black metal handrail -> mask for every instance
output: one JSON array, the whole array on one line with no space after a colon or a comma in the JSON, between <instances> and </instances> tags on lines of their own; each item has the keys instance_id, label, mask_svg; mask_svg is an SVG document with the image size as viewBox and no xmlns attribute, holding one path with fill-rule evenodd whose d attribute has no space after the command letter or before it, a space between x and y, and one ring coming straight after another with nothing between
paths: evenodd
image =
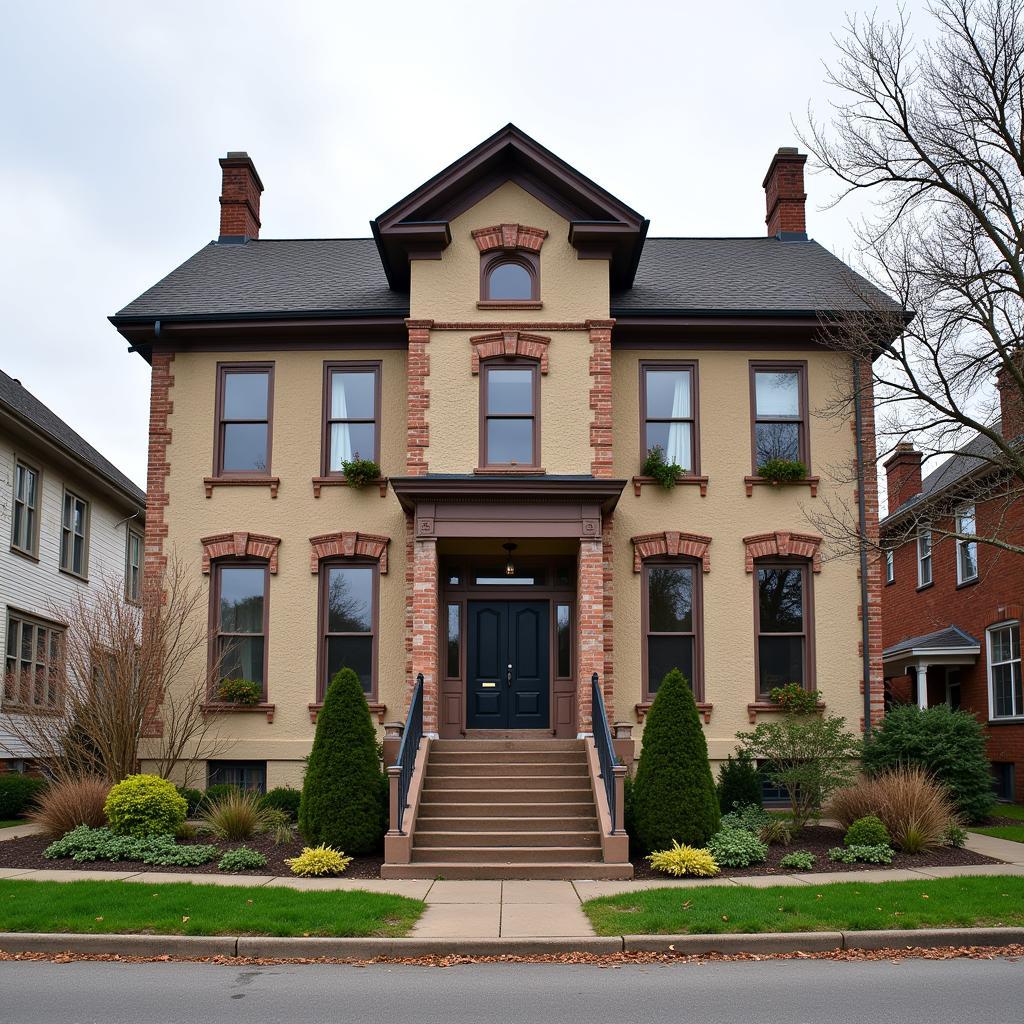
<instances>
[{"instance_id":1,"label":"black metal handrail","mask_svg":"<svg viewBox=\"0 0 1024 1024\"><path fill-rule=\"evenodd\" d=\"M611 832L615 832L616 812L616 785L613 767L619 763L613 745L598 674L594 672L592 676L592 708L593 734L600 767L600 776L604 783L611 824Z\"/></svg>"},{"instance_id":2,"label":"black metal handrail","mask_svg":"<svg viewBox=\"0 0 1024 1024\"><path fill-rule=\"evenodd\" d=\"M398 799L397 820L394 824L395 830L401 834L404 815L408 800L408 795L420 742L423 736L423 704L424 676L419 672L416 682L396 763L400 770L398 781Z\"/></svg>"}]
</instances>

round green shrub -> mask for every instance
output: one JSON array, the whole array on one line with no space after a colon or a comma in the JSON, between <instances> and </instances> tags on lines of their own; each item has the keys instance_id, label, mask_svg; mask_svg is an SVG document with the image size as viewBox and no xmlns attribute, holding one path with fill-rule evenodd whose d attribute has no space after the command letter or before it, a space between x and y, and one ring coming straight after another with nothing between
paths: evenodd
<instances>
[{"instance_id":1,"label":"round green shrub","mask_svg":"<svg viewBox=\"0 0 1024 1024\"><path fill-rule=\"evenodd\" d=\"M177 786L177 792L185 799L187 806L187 817L194 817L204 797L203 791L193 788Z\"/></svg>"},{"instance_id":2,"label":"round green shrub","mask_svg":"<svg viewBox=\"0 0 1024 1024\"><path fill-rule=\"evenodd\" d=\"M318 715L315 736L303 785L299 811L299 829L310 847L326 845L353 855L373 854L381 848L386 824L385 799L387 780L380 768L375 731L362 687L354 671L344 667L335 676L326 693L323 706Z\"/></svg>"},{"instance_id":3,"label":"round green shrub","mask_svg":"<svg viewBox=\"0 0 1024 1024\"><path fill-rule=\"evenodd\" d=\"M847 846L870 846L891 845L891 836L884 823L875 815L867 815L853 822L846 831L843 843Z\"/></svg>"},{"instance_id":4,"label":"round green shrub","mask_svg":"<svg viewBox=\"0 0 1024 1024\"><path fill-rule=\"evenodd\" d=\"M297 821L301 799L301 791L288 787L278 787L268 791L263 798L263 806L272 809L283 811L292 822Z\"/></svg>"},{"instance_id":5,"label":"round green shrub","mask_svg":"<svg viewBox=\"0 0 1024 1024\"><path fill-rule=\"evenodd\" d=\"M48 785L45 779L13 773L0 775L0 820L6 820L20 818L31 808L37 798Z\"/></svg>"},{"instance_id":6,"label":"round green shrub","mask_svg":"<svg viewBox=\"0 0 1024 1024\"><path fill-rule=\"evenodd\" d=\"M743 867L766 862L769 847L754 834L745 829L735 828L725 828L713 835L707 843L707 848L720 866L735 867Z\"/></svg>"},{"instance_id":7,"label":"round green shrub","mask_svg":"<svg viewBox=\"0 0 1024 1024\"><path fill-rule=\"evenodd\" d=\"M267 857L258 851L243 846L225 852L218 864L218 870L228 872L241 872L261 868L267 864Z\"/></svg>"},{"instance_id":8,"label":"round green shrub","mask_svg":"<svg viewBox=\"0 0 1024 1024\"><path fill-rule=\"evenodd\" d=\"M863 758L864 769L874 777L889 769L911 765L921 766L947 787L959 813L972 822L984 820L991 812L994 802L991 771L986 754L984 734L980 724L973 714L943 704L923 710L914 705L897 706L890 710L865 743Z\"/></svg>"},{"instance_id":9,"label":"round green shrub","mask_svg":"<svg viewBox=\"0 0 1024 1024\"><path fill-rule=\"evenodd\" d=\"M637 845L643 854L670 848L673 841L702 848L719 827L720 814L717 795L708 760L707 746L697 709L688 683L679 669L673 669L663 679L648 714L643 737L643 743L631 796L631 815Z\"/></svg>"},{"instance_id":10,"label":"round green shrub","mask_svg":"<svg viewBox=\"0 0 1024 1024\"><path fill-rule=\"evenodd\" d=\"M129 776L110 790L104 806L111 830L114 834L141 837L164 835L173 836L185 820L188 804L170 781L151 775L139 774Z\"/></svg>"},{"instance_id":11,"label":"round green shrub","mask_svg":"<svg viewBox=\"0 0 1024 1024\"><path fill-rule=\"evenodd\" d=\"M760 806L762 801L762 781L756 763L746 750L740 749L735 756L731 755L720 766L717 785L717 791L720 809L723 814L733 811L738 806L755 805Z\"/></svg>"}]
</instances>

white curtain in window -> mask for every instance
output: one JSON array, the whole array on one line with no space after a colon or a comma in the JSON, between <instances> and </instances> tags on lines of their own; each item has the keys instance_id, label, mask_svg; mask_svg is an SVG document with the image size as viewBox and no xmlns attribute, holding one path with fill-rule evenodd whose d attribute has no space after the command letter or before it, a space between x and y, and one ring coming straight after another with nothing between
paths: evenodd
<instances>
[{"instance_id":1,"label":"white curtain in window","mask_svg":"<svg viewBox=\"0 0 1024 1024\"><path fill-rule=\"evenodd\" d=\"M331 460L330 471L342 471L342 462L353 461L353 448L349 423L332 423L330 443ZM344 377L336 375L332 377L331 420L346 419L348 414L344 385Z\"/></svg>"},{"instance_id":2,"label":"white curtain in window","mask_svg":"<svg viewBox=\"0 0 1024 1024\"><path fill-rule=\"evenodd\" d=\"M690 437L691 423L679 421L690 416L690 378L688 373L679 373L675 380L671 415L673 422L669 426L665 456L666 463L679 465L684 471L691 471L690 453L691 449Z\"/></svg>"}]
</instances>

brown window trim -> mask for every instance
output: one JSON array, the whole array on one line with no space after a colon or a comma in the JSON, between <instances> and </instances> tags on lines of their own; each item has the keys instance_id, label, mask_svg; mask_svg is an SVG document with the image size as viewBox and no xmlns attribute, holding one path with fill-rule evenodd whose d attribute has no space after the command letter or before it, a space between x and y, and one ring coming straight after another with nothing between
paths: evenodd
<instances>
[{"instance_id":1,"label":"brown window trim","mask_svg":"<svg viewBox=\"0 0 1024 1024\"><path fill-rule=\"evenodd\" d=\"M60 525L58 537L58 565L59 571L85 583L89 582L88 572L89 567L91 521L91 503L80 494L65 485L62 492L60 515ZM84 504L85 508L83 542L82 573L76 572L73 568L73 543L72 548L71 566L64 566L63 561L65 522L65 507L68 495Z\"/></svg>"},{"instance_id":2,"label":"brown window trim","mask_svg":"<svg viewBox=\"0 0 1024 1024\"><path fill-rule=\"evenodd\" d=\"M480 298L478 304L478 308L541 308L540 295L540 270L539 253L519 249L511 251L501 250L482 253L480 261ZM489 293L489 276L498 266L510 263L521 266L528 272L531 282L531 292L529 299L493 299Z\"/></svg>"},{"instance_id":3,"label":"brown window trim","mask_svg":"<svg viewBox=\"0 0 1024 1024\"><path fill-rule=\"evenodd\" d=\"M208 618L209 641L208 646L209 699L203 709L220 711L239 707L251 710L266 710L269 706L268 721L273 719L273 705L266 704L268 693L269 633L269 610L271 566L267 560L247 558L243 559L224 557L211 562L210 598ZM217 699L216 689L219 684L217 674L220 636L219 623L221 572L222 568L261 568L264 574L264 589L262 630L263 642L263 702L255 705L233 705Z\"/></svg>"},{"instance_id":4,"label":"brown window trim","mask_svg":"<svg viewBox=\"0 0 1024 1024\"><path fill-rule=\"evenodd\" d=\"M794 371L799 374L801 413L799 436L799 458L811 474L811 461L809 419L808 360L749 360L749 383L751 460L751 478L745 478L749 497L752 485L764 479L758 475L756 440L757 409L756 404L756 373L760 371L777 372ZM818 478L808 475L806 481L813 481L812 496L816 496ZM794 481L801 484L805 481Z\"/></svg>"},{"instance_id":5,"label":"brown window trim","mask_svg":"<svg viewBox=\"0 0 1024 1024\"><path fill-rule=\"evenodd\" d=\"M327 665L327 619L328 603L326 599L326 591L330 581L330 568L368 568L372 570L373 591L371 610L372 637L371 642L371 689L365 696L372 709L379 701L379 647L380 559L364 558L332 558L321 560L319 566L317 627L318 625L318 639L316 701L310 705L311 716L322 706L328 681L326 677ZM344 636L364 636L365 633L330 634Z\"/></svg>"},{"instance_id":6,"label":"brown window trim","mask_svg":"<svg viewBox=\"0 0 1024 1024\"><path fill-rule=\"evenodd\" d=\"M216 368L217 375L216 380L214 454L212 477L204 478L208 498L212 486L248 481L259 483L276 481L272 486L272 496L276 497L277 478L272 477L272 455L273 439L275 362L218 362ZM266 469L262 471L223 471L223 413L224 383L227 373L268 373Z\"/></svg>"},{"instance_id":7,"label":"brown window trim","mask_svg":"<svg viewBox=\"0 0 1024 1024\"><path fill-rule=\"evenodd\" d=\"M803 686L806 691L816 690L816 665L813 566L809 560L801 558L767 558L753 561L753 603L755 688L753 705L771 705L767 695L761 692L759 640L761 635L760 626L759 569L800 569L803 575L804 629L801 634L783 633L764 634L770 636L792 636L799 635L804 637L804 675Z\"/></svg>"},{"instance_id":8,"label":"brown window trim","mask_svg":"<svg viewBox=\"0 0 1024 1024\"><path fill-rule=\"evenodd\" d=\"M39 562L41 516L43 492L43 474L38 465L15 454L14 459L14 471L12 475L12 513L10 550L20 556L35 562ZM17 471L19 466L36 474L36 504L34 509L35 519L33 534L30 548L23 548L15 543L14 534L14 517L13 512L16 501Z\"/></svg>"},{"instance_id":9,"label":"brown window trim","mask_svg":"<svg viewBox=\"0 0 1024 1024\"><path fill-rule=\"evenodd\" d=\"M126 531L125 568L125 597L128 602L134 605L141 605L144 558L144 534L140 531L129 526ZM138 571L139 587L137 596L131 594L131 540L133 536L139 540L139 560Z\"/></svg>"},{"instance_id":10,"label":"brown window trim","mask_svg":"<svg viewBox=\"0 0 1024 1024\"><path fill-rule=\"evenodd\" d=\"M648 453L646 445L647 403L646 375L649 370L686 370L690 372L691 402L692 417L682 422L692 422L692 468L685 474L686 478L701 479L701 463L699 389L699 365L697 360L640 360L639 365L639 404L640 428L639 445L641 466L646 459ZM702 496L706 495L706 477L701 488ZM637 477L642 484L647 478ZM655 422L666 422L660 419Z\"/></svg>"},{"instance_id":11,"label":"brown window trim","mask_svg":"<svg viewBox=\"0 0 1024 1024\"><path fill-rule=\"evenodd\" d=\"M541 417L540 364L538 360L520 357L513 359L494 358L480 361L479 416L478 426L479 438L479 466L475 472L482 473L506 472L515 473L542 473L540 457L541 449ZM533 423L533 439L532 462L528 465L516 463L490 463L487 448L487 427L489 417L487 395L488 376L492 369L518 369L529 368L532 376L533 416L520 415L494 417L513 419L531 419Z\"/></svg>"},{"instance_id":12,"label":"brown window trim","mask_svg":"<svg viewBox=\"0 0 1024 1024\"><path fill-rule=\"evenodd\" d=\"M47 714L61 714L64 706L64 695L58 667L56 680L54 683L56 698L52 703L46 704L24 703L19 699L9 699L4 695L7 688L7 646L12 628L12 620L29 625L35 629L44 629L49 634L56 634L58 641L58 659L63 657L64 634L67 628L64 624L8 606L6 616L6 626L3 665L3 685L0 685L0 709L10 711L24 709ZM50 652L50 639L48 634L45 647L44 671L48 677L51 669ZM33 678L30 682L30 687L34 688L37 642L33 637L32 654ZM21 646L19 634L17 650L12 660L19 663L22 659L20 654ZM17 690L21 691L20 680Z\"/></svg>"},{"instance_id":13,"label":"brown window trim","mask_svg":"<svg viewBox=\"0 0 1024 1024\"><path fill-rule=\"evenodd\" d=\"M321 470L319 479L322 485L324 480L345 481L344 473L330 470L330 436L331 378L334 371L350 371L372 373L374 378L374 418L370 420L356 420L350 422L372 422L374 426L374 450L370 456L360 453L362 458L370 458L380 466L381 431L382 427L382 361L359 361L325 360L323 366L323 389L321 439Z\"/></svg>"},{"instance_id":14,"label":"brown window trim","mask_svg":"<svg viewBox=\"0 0 1024 1024\"><path fill-rule=\"evenodd\" d=\"M643 704L651 704L655 696L650 689L648 637L652 634L649 627L649 570L653 567L691 567L693 574L693 635L694 640L693 661L693 678L690 682L695 701L700 705L704 699L704 654L703 565L700 560L692 558L674 558L657 557L644 560L641 569L641 586L642 682ZM692 634L678 633L657 633L652 635L687 636ZM710 715L710 705L706 711Z\"/></svg>"}]
</instances>

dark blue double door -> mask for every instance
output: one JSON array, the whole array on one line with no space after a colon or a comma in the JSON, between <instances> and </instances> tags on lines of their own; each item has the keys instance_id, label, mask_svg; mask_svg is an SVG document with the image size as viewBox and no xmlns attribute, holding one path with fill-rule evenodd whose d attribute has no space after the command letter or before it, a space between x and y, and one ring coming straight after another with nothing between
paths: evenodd
<instances>
[{"instance_id":1,"label":"dark blue double door","mask_svg":"<svg viewBox=\"0 0 1024 1024\"><path fill-rule=\"evenodd\" d=\"M545 601L468 601L467 697L467 729L547 729L550 725L549 603Z\"/></svg>"}]
</instances>

